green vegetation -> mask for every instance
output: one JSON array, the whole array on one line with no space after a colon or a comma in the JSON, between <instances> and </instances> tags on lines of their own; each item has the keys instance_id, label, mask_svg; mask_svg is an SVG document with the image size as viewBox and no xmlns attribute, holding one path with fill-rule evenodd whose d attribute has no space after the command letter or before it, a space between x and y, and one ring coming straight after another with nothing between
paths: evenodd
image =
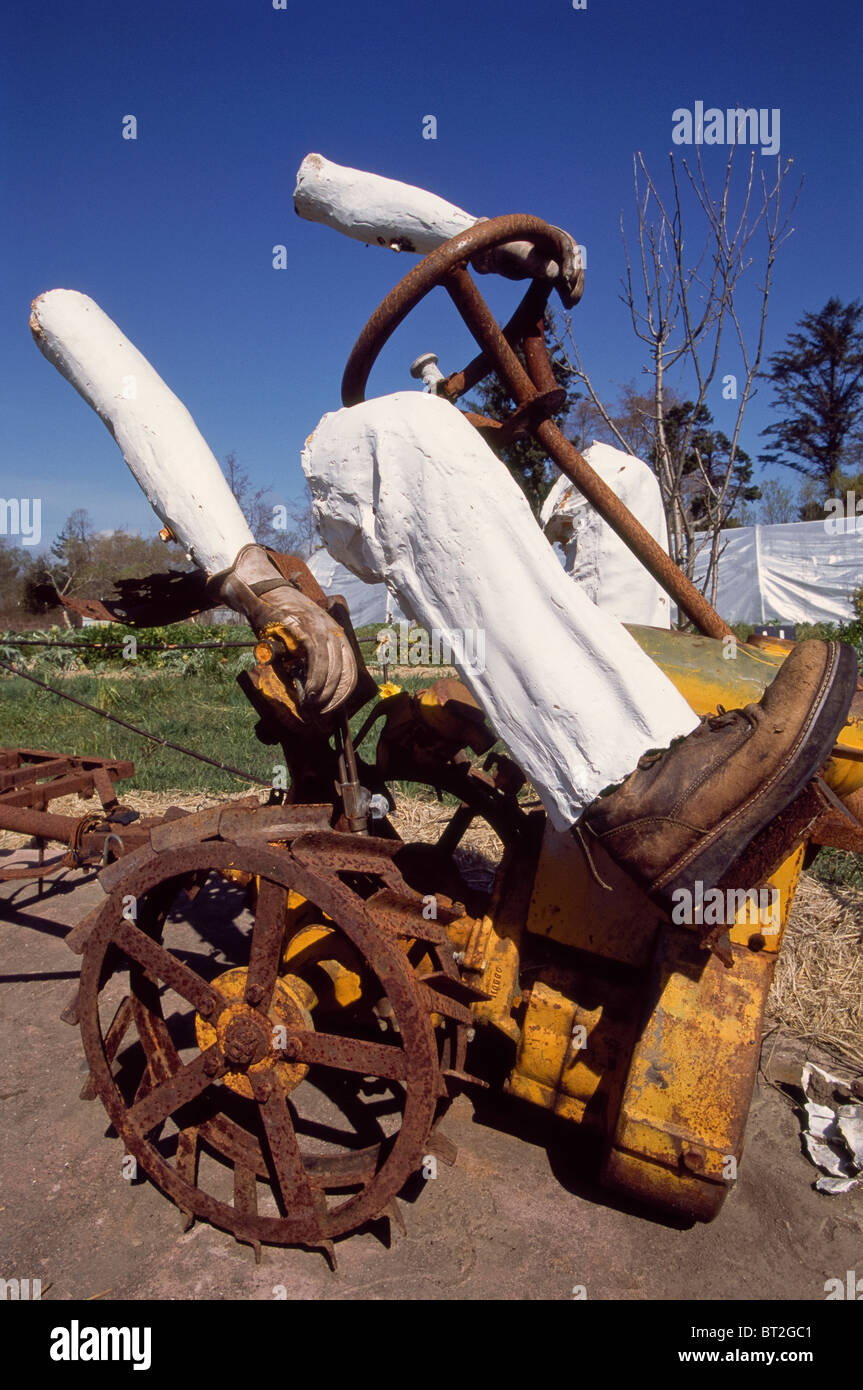
<instances>
[{"instance_id":1,"label":"green vegetation","mask_svg":"<svg viewBox=\"0 0 863 1390\"><path fill-rule=\"evenodd\" d=\"M810 873L821 882L828 886L849 887L863 891L863 855L840 850L830 847L823 847L809 868Z\"/></svg>"},{"instance_id":2,"label":"green vegetation","mask_svg":"<svg viewBox=\"0 0 863 1390\"><path fill-rule=\"evenodd\" d=\"M796 623L796 640L801 641L814 638L823 640L844 641L855 647L859 661L863 666L863 588L855 592L852 599L856 616L850 621L840 624L820 623L814 624ZM755 624L733 624L733 630L739 641L744 642L754 632L758 630ZM762 626L781 626L784 620L780 618L770 618Z\"/></svg>"},{"instance_id":3,"label":"green vegetation","mask_svg":"<svg viewBox=\"0 0 863 1390\"><path fill-rule=\"evenodd\" d=\"M0 658L25 669L56 688L167 739L270 781L279 750L259 744L254 733L256 715L236 683L237 674L255 662L251 649L224 646L195 651L191 644L212 641L223 643L252 641L251 629L242 625L209 627L187 624L138 631L117 625L76 630L56 629L24 636L79 643L91 650L15 646L15 634L0 632ZM133 786L141 790L184 790L212 794L242 791L250 785L233 775L164 748L0 669L0 746L20 746L130 760L137 766ZM863 888L863 857L825 847L815 859L810 872L824 883ZM854 598L860 616L846 625L798 625L798 637L836 638L854 643L863 660L863 589ZM367 662L373 655L378 624L357 630ZM429 675L395 675L399 686L412 692L430 683ZM122 644L133 634L141 647L134 662L122 656ZM379 726L374 727L362 747L363 756L372 760ZM742 642L755 628L739 623L733 630ZM355 733L369 712L370 704L350 721ZM393 789L414 795L423 790L412 783ZM143 648L174 643L172 650L151 652Z\"/></svg>"},{"instance_id":4,"label":"green vegetation","mask_svg":"<svg viewBox=\"0 0 863 1390\"><path fill-rule=\"evenodd\" d=\"M241 626L211 628L181 624L134 633L141 647L167 642L178 643L176 651L140 652L134 662L102 648L106 642L122 644L133 631L118 625L33 635L85 643L93 652L63 648L16 647L10 633L0 633L0 659L12 662L57 689L122 718L154 734L270 781L280 750L259 744L254 734L256 714L237 685L236 675L255 661L251 649L191 650L190 643L217 640L225 642L251 640L251 630ZM243 791L243 780L154 743L0 669L0 746L19 746L131 760L137 765L134 786L143 790L185 789L207 793ZM397 683L412 691L428 683L428 677L408 676ZM371 759L378 735L375 727L362 749ZM356 732L370 706L351 721Z\"/></svg>"}]
</instances>

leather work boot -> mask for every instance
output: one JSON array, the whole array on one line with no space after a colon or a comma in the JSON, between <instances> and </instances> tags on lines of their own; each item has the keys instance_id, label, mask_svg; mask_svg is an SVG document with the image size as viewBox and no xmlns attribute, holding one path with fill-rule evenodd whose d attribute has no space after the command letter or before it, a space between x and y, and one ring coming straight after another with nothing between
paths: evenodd
<instances>
[{"instance_id":1,"label":"leather work boot","mask_svg":"<svg viewBox=\"0 0 863 1390\"><path fill-rule=\"evenodd\" d=\"M699 727L661 752L651 752L640 759L637 769L621 784L593 800L575 829L597 839L608 853L670 917L676 889L692 890L699 880L705 890L714 888L740 858L756 835L794 801L829 758L837 736L844 725L858 680L855 649L844 643L809 640L794 647L758 704L703 718Z\"/></svg>"}]
</instances>

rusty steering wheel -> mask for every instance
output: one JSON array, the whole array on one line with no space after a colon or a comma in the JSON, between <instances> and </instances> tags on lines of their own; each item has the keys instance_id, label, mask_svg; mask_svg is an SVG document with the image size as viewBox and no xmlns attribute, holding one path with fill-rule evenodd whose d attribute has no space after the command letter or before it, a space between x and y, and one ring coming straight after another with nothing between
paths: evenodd
<instances>
[{"instance_id":1,"label":"rusty steering wheel","mask_svg":"<svg viewBox=\"0 0 863 1390\"><path fill-rule=\"evenodd\" d=\"M535 265L553 261L561 296L568 308L578 302L583 288L583 272L575 257L574 243L566 233L531 215L510 215L478 223L428 254L385 298L364 327L350 355L342 380L342 399L345 406L363 402L370 372L385 343L411 310L438 284L446 289L481 350L462 372L454 373L438 386L438 393L453 402L496 369L519 405L515 415L505 425L468 414L468 418L501 444L559 410L566 396L554 377L545 344L543 318L548 298L555 281L548 275L532 280L514 315L501 330L466 269L469 261L481 272L496 270L508 274L506 247L525 242L533 248ZM524 370L515 351L523 342L528 371Z\"/></svg>"},{"instance_id":2,"label":"rusty steering wheel","mask_svg":"<svg viewBox=\"0 0 863 1390\"><path fill-rule=\"evenodd\" d=\"M510 215L478 223L427 254L380 303L360 334L350 354L342 380L342 402L347 408L362 403L371 369L387 340L412 309L437 285L444 286L481 350L464 369L437 383L437 394L453 403L495 369L517 405L514 413L504 424L466 413L467 417L495 447L504 447L515 437L532 434L565 475L569 478L703 634L717 639L729 635L730 629L700 592L562 433L552 417L564 404L565 392L556 383L545 341L544 312L555 281L549 266L542 275L543 256L556 263L556 282L565 307L571 307L581 296L584 275L569 235L534 216ZM532 280L512 319L501 329L467 271L469 261L482 273L493 269L509 275L507 244L527 241L539 254L535 261L540 273ZM516 352L522 348L524 366Z\"/></svg>"}]
</instances>

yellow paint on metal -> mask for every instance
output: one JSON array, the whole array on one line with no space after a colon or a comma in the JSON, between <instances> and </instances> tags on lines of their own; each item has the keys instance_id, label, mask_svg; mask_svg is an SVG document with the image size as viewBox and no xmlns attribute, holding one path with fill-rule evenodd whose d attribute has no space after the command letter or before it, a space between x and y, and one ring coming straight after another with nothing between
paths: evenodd
<instances>
[{"instance_id":1,"label":"yellow paint on metal","mask_svg":"<svg viewBox=\"0 0 863 1390\"><path fill-rule=\"evenodd\" d=\"M514 1041L519 1042L521 1031L512 1013L514 998L518 996L519 949L517 940L506 933L506 925L502 920L496 925L492 913L475 919L466 916L459 920L458 939L452 943L462 952L461 969L472 974L472 982L489 997L475 1002L472 1006L473 1015L479 1023L496 1027Z\"/></svg>"},{"instance_id":2,"label":"yellow paint on metal","mask_svg":"<svg viewBox=\"0 0 863 1390\"><path fill-rule=\"evenodd\" d=\"M715 955L706 955L686 929L668 927L662 931L651 975L657 1000L634 1048L613 1143L613 1152L626 1160L611 1159L609 1180L675 1207L700 1215L692 1182L718 1185L703 1198L708 1217L714 1213L727 1186L734 1180L742 1149L744 1128L758 1066L763 1011L775 963L775 953L734 946L732 968L726 968Z\"/></svg>"},{"instance_id":3,"label":"yellow paint on metal","mask_svg":"<svg viewBox=\"0 0 863 1390\"><path fill-rule=\"evenodd\" d=\"M298 1027L313 1029L311 1011L317 1002L315 995L306 982L295 976L280 976L276 981L273 997L266 1018L266 1030L269 1046L276 1051L277 1036L274 1030L281 1026L288 1030ZM211 983L230 1002L213 1024L196 1013L195 1020L196 1041L202 1052L218 1042L223 1048L227 1029L236 1019L245 1015L260 1022L261 1015L244 1002L247 968L234 968L222 973ZM308 1071L308 1065L278 1060L272 1053L248 1069L256 1071L274 1069L288 1092L301 1081ZM246 1072L228 1070L221 1078L222 1082L239 1095L252 1099L254 1094Z\"/></svg>"},{"instance_id":4,"label":"yellow paint on metal","mask_svg":"<svg viewBox=\"0 0 863 1390\"><path fill-rule=\"evenodd\" d=\"M282 643L289 655L293 656L301 651L301 646L295 634L290 631L283 623L278 621L266 625L258 634L259 641L265 642L269 639L273 638Z\"/></svg>"},{"instance_id":5,"label":"yellow paint on metal","mask_svg":"<svg viewBox=\"0 0 863 1390\"><path fill-rule=\"evenodd\" d=\"M281 679L271 663L263 663L256 668L257 686L262 695L276 704L285 707L289 714L298 721L302 722L298 707L287 687Z\"/></svg>"},{"instance_id":6,"label":"yellow paint on metal","mask_svg":"<svg viewBox=\"0 0 863 1390\"><path fill-rule=\"evenodd\" d=\"M455 950L463 953L462 966L470 981L489 997L472 1003L471 1012L478 1022L495 1027L515 1043L520 1042L521 1024L518 1016L523 1000L519 976L522 942L532 884L535 876L538 848L532 837L526 836L507 849L497 874L488 914L475 919L466 915L447 926L447 933ZM545 815L540 812L536 816L536 825Z\"/></svg>"},{"instance_id":7,"label":"yellow paint on metal","mask_svg":"<svg viewBox=\"0 0 863 1390\"><path fill-rule=\"evenodd\" d=\"M748 902L742 903L742 894L737 895L741 904L729 933L730 943L775 954L779 951L797 887L805 853L805 846L801 845L774 873Z\"/></svg>"},{"instance_id":8,"label":"yellow paint on metal","mask_svg":"<svg viewBox=\"0 0 863 1390\"><path fill-rule=\"evenodd\" d=\"M627 624L632 635L642 648L664 672L699 716L715 712L718 705L731 709L758 702L791 648L791 644L767 647L737 642L735 638L713 639L700 635ZM845 799L863 786L863 762L837 757L829 761L823 775L826 782L839 797ZM853 704L848 723L837 739L837 746L863 751L863 699L858 693Z\"/></svg>"},{"instance_id":9,"label":"yellow paint on metal","mask_svg":"<svg viewBox=\"0 0 863 1390\"><path fill-rule=\"evenodd\" d=\"M567 1119L607 1133L614 1125L642 1008L640 979L634 975L626 978L597 961L592 965L568 970L559 964L545 968L526 994L526 1013L516 1061L506 1089Z\"/></svg>"},{"instance_id":10,"label":"yellow paint on metal","mask_svg":"<svg viewBox=\"0 0 863 1390\"><path fill-rule=\"evenodd\" d=\"M657 927L662 919L660 912L624 872L614 864L600 847L591 847L591 854L599 876L611 886L611 891L605 890L591 873L583 851L578 842L568 831L557 832L546 822L526 923L529 932L552 939L568 946L632 966L645 967L650 960Z\"/></svg>"},{"instance_id":11,"label":"yellow paint on metal","mask_svg":"<svg viewBox=\"0 0 863 1390\"><path fill-rule=\"evenodd\" d=\"M602 1020L602 1006L591 1010L583 1009L557 989L538 980L532 988L515 1066L507 1087L511 1092L577 1123L583 1120L587 1106L603 1079L603 1070L594 1059L591 1041Z\"/></svg>"},{"instance_id":12,"label":"yellow paint on metal","mask_svg":"<svg viewBox=\"0 0 863 1390\"><path fill-rule=\"evenodd\" d=\"M302 928L290 937L282 958L283 969L294 971L307 970L313 964L326 974L331 982L333 1000L342 1009L359 1001L362 997L361 968L359 959L345 938L331 927L320 924L312 924Z\"/></svg>"}]
</instances>

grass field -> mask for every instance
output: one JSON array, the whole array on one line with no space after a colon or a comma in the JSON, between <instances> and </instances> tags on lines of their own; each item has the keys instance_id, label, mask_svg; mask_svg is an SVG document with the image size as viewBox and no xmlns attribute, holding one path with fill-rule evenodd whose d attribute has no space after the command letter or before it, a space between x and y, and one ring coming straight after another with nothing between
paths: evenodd
<instances>
[{"instance_id":1,"label":"grass field","mask_svg":"<svg viewBox=\"0 0 863 1390\"><path fill-rule=\"evenodd\" d=\"M29 671L50 686L162 737L270 782L280 750L258 743L254 732L257 716L236 682L237 673L255 662L251 650L177 650L151 654L143 651L134 663L117 654L107 657L94 644L106 640L104 629L85 629L94 652L15 647L0 640L0 656ZM134 786L145 791L186 790L205 793L242 791L246 784L238 777L162 747L32 684L0 670L0 746L19 746L135 761ZM181 628L183 642L211 640L211 629ZM225 641L242 641L251 636L247 628L216 629ZM140 644L174 638L173 629L159 629L157 634L137 633ZM430 683L431 676L400 677L399 684L410 691ZM363 752L372 759L378 733L374 728L363 745ZM367 710L351 720L356 732ZM70 633L69 640L79 641L82 633ZM111 630L111 640L122 641L124 630L116 638Z\"/></svg>"}]
</instances>

